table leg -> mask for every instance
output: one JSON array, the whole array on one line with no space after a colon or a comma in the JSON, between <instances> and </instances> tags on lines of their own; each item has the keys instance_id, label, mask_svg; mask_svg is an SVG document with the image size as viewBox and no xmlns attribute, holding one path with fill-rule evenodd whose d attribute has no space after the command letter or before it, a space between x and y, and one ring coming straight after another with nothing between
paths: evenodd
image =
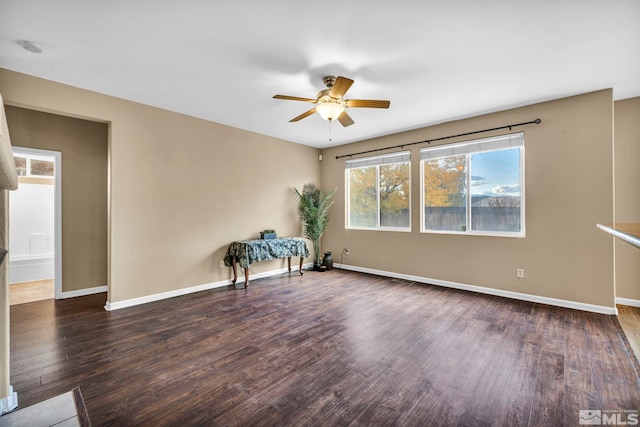
<instances>
[{"instance_id":1,"label":"table leg","mask_svg":"<svg viewBox=\"0 0 640 427\"><path fill-rule=\"evenodd\" d=\"M288 272L291 273L291 256L288 256Z\"/></svg>"},{"instance_id":2,"label":"table leg","mask_svg":"<svg viewBox=\"0 0 640 427\"><path fill-rule=\"evenodd\" d=\"M300 275L303 275L303 262L304 258L302 257L300 257L300 261L299 268Z\"/></svg>"},{"instance_id":3,"label":"table leg","mask_svg":"<svg viewBox=\"0 0 640 427\"><path fill-rule=\"evenodd\" d=\"M248 287L249 277L249 267L248 267L244 269L245 280L244 287L246 288Z\"/></svg>"},{"instance_id":4,"label":"table leg","mask_svg":"<svg viewBox=\"0 0 640 427\"><path fill-rule=\"evenodd\" d=\"M236 285L235 284L237 280L237 274L236 257L234 254L232 257L232 265L234 277L233 276L232 284Z\"/></svg>"}]
</instances>

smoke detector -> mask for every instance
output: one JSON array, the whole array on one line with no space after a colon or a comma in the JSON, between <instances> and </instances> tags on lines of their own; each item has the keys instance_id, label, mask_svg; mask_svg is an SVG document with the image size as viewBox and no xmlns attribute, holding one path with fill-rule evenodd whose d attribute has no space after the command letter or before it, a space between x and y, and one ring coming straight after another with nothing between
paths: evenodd
<instances>
[{"instance_id":1,"label":"smoke detector","mask_svg":"<svg viewBox=\"0 0 640 427\"><path fill-rule=\"evenodd\" d=\"M33 42L26 40L19 40L18 43L19 44L26 50L33 53L37 53L38 54L43 52L43 50L42 46Z\"/></svg>"}]
</instances>

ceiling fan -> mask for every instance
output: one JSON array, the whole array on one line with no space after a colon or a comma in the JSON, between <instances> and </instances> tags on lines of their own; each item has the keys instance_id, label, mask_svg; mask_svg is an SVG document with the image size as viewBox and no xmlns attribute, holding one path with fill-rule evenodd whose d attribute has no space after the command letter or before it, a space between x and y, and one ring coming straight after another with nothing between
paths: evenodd
<instances>
[{"instance_id":1,"label":"ceiling fan","mask_svg":"<svg viewBox=\"0 0 640 427\"><path fill-rule=\"evenodd\" d=\"M321 115L323 119L330 121L337 120L345 127L352 125L355 121L346 113L346 108L389 108L391 102L387 100L342 99L355 80L340 76L324 76L323 81L327 88L320 91L315 99L283 95L276 95L272 98L278 99L308 102L317 104L317 106L290 120L290 122L296 122L309 116L317 112Z\"/></svg>"}]
</instances>

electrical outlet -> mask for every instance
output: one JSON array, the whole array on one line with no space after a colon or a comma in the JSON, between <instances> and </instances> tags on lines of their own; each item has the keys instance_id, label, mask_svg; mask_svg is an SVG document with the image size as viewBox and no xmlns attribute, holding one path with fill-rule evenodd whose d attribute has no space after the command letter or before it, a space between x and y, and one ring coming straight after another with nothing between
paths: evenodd
<instances>
[{"instance_id":1,"label":"electrical outlet","mask_svg":"<svg viewBox=\"0 0 640 427\"><path fill-rule=\"evenodd\" d=\"M223 260L222 259L219 263L219 267L222 269L225 268L225 265Z\"/></svg>"},{"instance_id":2,"label":"electrical outlet","mask_svg":"<svg viewBox=\"0 0 640 427\"><path fill-rule=\"evenodd\" d=\"M345 256L349 256L350 253L348 248L345 248L344 251Z\"/></svg>"},{"instance_id":3,"label":"electrical outlet","mask_svg":"<svg viewBox=\"0 0 640 427\"><path fill-rule=\"evenodd\" d=\"M516 272L516 277L519 279L523 279L524 277L524 269L517 269Z\"/></svg>"}]
</instances>

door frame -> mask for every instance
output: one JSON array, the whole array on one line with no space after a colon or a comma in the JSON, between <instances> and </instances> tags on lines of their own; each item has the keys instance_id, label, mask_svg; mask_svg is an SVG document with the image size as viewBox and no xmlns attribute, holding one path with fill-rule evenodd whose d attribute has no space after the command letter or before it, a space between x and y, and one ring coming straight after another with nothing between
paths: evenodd
<instances>
[{"instance_id":1,"label":"door frame","mask_svg":"<svg viewBox=\"0 0 640 427\"><path fill-rule=\"evenodd\" d=\"M52 157L54 158L54 295L55 299L59 299L63 298L62 289L62 152L56 151L17 146L12 147L14 154L27 154Z\"/></svg>"}]
</instances>

